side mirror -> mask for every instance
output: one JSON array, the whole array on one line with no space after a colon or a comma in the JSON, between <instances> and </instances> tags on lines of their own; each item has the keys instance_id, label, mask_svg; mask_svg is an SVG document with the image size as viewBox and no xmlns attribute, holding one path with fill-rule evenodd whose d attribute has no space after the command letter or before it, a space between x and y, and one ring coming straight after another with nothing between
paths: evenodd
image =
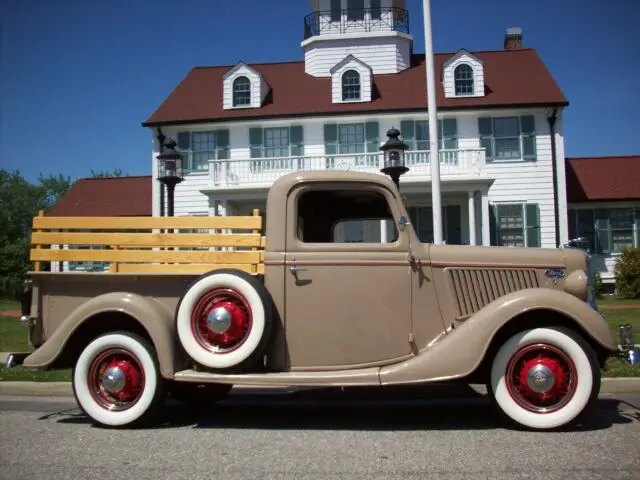
<instances>
[{"instance_id":1,"label":"side mirror","mask_svg":"<svg viewBox=\"0 0 640 480\"><path fill-rule=\"evenodd\" d=\"M402 226L409 224L409 221L407 217L403 215L401 217L400 215L398 222L399 220L399 225L404 225Z\"/></svg>"}]
</instances>

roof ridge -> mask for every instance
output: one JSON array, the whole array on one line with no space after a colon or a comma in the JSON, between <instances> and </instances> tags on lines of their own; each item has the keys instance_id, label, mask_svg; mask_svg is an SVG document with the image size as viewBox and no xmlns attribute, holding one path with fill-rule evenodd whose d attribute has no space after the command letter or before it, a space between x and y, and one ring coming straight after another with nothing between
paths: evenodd
<instances>
[{"instance_id":1,"label":"roof ridge","mask_svg":"<svg viewBox=\"0 0 640 480\"><path fill-rule=\"evenodd\" d=\"M565 157L566 160L597 160L601 159L620 158L640 158L640 152L639 154L619 155L611 155L591 156L569 157Z\"/></svg>"}]
</instances>

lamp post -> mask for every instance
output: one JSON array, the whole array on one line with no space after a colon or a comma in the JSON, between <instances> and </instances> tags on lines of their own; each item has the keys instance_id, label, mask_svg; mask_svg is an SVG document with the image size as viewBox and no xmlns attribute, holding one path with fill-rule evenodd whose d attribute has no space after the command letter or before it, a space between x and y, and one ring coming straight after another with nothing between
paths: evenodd
<instances>
[{"instance_id":1,"label":"lamp post","mask_svg":"<svg viewBox=\"0 0 640 480\"><path fill-rule=\"evenodd\" d=\"M384 152L384 167L380 170L384 174L389 175L394 182L399 191L399 177L410 170L405 164L404 154L408 146L398 138L400 135L400 131L393 127L387 132L388 139L385 144L380 147L380 150Z\"/></svg>"},{"instance_id":2,"label":"lamp post","mask_svg":"<svg viewBox=\"0 0 640 480\"><path fill-rule=\"evenodd\" d=\"M183 157L175 148L177 144L172 138L165 145L164 151L157 157L160 164L160 172L158 179L161 183L167 187L167 197L168 201L167 210L167 216L174 216L174 194L175 186L183 181L182 172L182 163Z\"/></svg>"}]
</instances>

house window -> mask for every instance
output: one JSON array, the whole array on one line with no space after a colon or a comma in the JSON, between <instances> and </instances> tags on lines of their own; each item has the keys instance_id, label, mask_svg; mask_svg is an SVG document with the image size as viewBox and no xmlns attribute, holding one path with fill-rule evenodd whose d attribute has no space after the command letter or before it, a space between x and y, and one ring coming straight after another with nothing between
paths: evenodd
<instances>
[{"instance_id":1,"label":"house window","mask_svg":"<svg viewBox=\"0 0 640 480\"><path fill-rule=\"evenodd\" d=\"M338 153L342 154L355 153L363 153L365 150L365 128L364 124L361 123L357 124L346 124L338 125Z\"/></svg>"},{"instance_id":2,"label":"house window","mask_svg":"<svg viewBox=\"0 0 640 480\"><path fill-rule=\"evenodd\" d=\"M601 254L621 253L626 247L640 247L640 208L625 207L627 208L578 208L569 210L569 238L585 237L589 243L589 249L592 253Z\"/></svg>"},{"instance_id":3,"label":"house window","mask_svg":"<svg viewBox=\"0 0 640 480\"><path fill-rule=\"evenodd\" d=\"M357 71L353 70L348 70L343 74L342 79L342 97L343 101L360 100L361 96L361 90L360 75Z\"/></svg>"},{"instance_id":4,"label":"house window","mask_svg":"<svg viewBox=\"0 0 640 480\"><path fill-rule=\"evenodd\" d=\"M342 7L341 6L341 0L331 0L331 21L334 22L340 22L341 20Z\"/></svg>"},{"instance_id":5,"label":"house window","mask_svg":"<svg viewBox=\"0 0 640 480\"><path fill-rule=\"evenodd\" d=\"M364 0L347 0L347 17L349 21L360 21L364 20Z\"/></svg>"},{"instance_id":6,"label":"house window","mask_svg":"<svg viewBox=\"0 0 640 480\"><path fill-rule=\"evenodd\" d=\"M378 122L368 122L364 123L338 124L333 123L324 125L325 154L330 157L327 158L326 168L330 169L335 168L336 159L331 155L342 154L364 154L356 156L353 160L355 165L371 167L379 167L380 152L379 131L379 126Z\"/></svg>"},{"instance_id":7,"label":"house window","mask_svg":"<svg viewBox=\"0 0 640 480\"><path fill-rule=\"evenodd\" d=\"M233 106L247 106L251 104L251 86L250 82L248 78L244 76L240 76L233 81Z\"/></svg>"},{"instance_id":8,"label":"house window","mask_svg":"<svg viewBox=\"0 0 640 480\"><path fill-rule=\"evenodd\" d=\"M536 146L535 123L534 117L530 115L517 117L482 117L478 119L478 124L481 146L486 149L487 161L502 160L527 160L531 161L536 159Z\"/></svg>"},{"instance_id":9,"label":"house window","mask_svg":"<svg viewBox=\"0 0 640 480\"><path fill-rule=\"evenodd\" d=\"M251 169L255 171L267 169L297 169L299 159L290 157L300 157L304 155L303 126L290 126L288 127L252 127L249 131L250 153L251 158L259 158L263 160L251 162Z\"/></svg>"},{"instance_id":10,"label":"house window","mask_svg":"<svg viewBox=\"0 0 640 480\"><path fill-rule=\"evenodd\" d=\"M372 20L377 20L381 19L381 0L370 0L370 15Z\"/></svg>"},{"instance_id":11,"label":"house window","mask_svg":"<svg viewBox=\"0 0 640 480\"><path fill-rule=\"evenodd\" d=\"M455 68L454 73L455 95L457 96L474 95L474 85L473 70L468 64L462 64Z\"/></svg>"},{"instance_id":12,"label":"house window","mask_svg":"<svg viewBox=\"0 0 640 480\"><path fill-rule=\"evenodd\" d=\"M426 243L433 243L434 239L433 228L433 212L431 206L420 206L418 207L409 207L408 212L415 231L420 241ZM461 207L458 205L448 205L442 207L443 236L446 244L458 245L462 244L461 215Z\"/></svg>"},{"instance_id":13,"label":"house window","mask_svg":"<svg viewBox=\"0 0 640 480\"><path fill-rule=\"evenodd\" d=\"M185 173L196 172L203 172L208 170L208 164L209 160L229 159L229 130L218 130L216 131L190 132L180 132L177 134L178 140L178 148L183 156L183 169Z\"/></svg>"},{"instance_id":14,"label":"house window","mask_svg":"<svg viewBox=\"0 0 640 480\"><path fill-rule=\"evenodd\" d=\"M497 204L492 206L490 213L491 244L499 246L524 247L540 247L541 242L540 233L540 221L539 208L538 204L526 204L517 203L513 204Z\"/></svg>"},{"instance_id":15,"label":"house window","mask_svg":"<svg viewBox=\"0 0 640 480\"><path fill-rule=\"evenodd\" d=\"M429 154L419 152L428 152L430 149L430 143L429 124L428 120L405 120L401 122L400 129L403 140L409 147L408 151L405 156L407 166L428 163L430 159ZM448 164L456 164L458 156L457 121L455 118L447 118L438 120L438 146L441 163Z\"/></svg>"}]
</instances>

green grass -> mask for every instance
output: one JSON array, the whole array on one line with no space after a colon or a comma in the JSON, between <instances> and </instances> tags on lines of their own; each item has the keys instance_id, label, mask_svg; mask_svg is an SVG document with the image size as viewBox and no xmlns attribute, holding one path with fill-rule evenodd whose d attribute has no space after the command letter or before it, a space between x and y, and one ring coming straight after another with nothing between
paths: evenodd
<instances>
[{"instance_id":1,"label":"green grass","mask_svg":"<svg viewBox=\"0 0 640 480\"><path fill-rule=\"evenodd\" d=\"M614 310L603 310L602 312L607 323L617 342L619 339L618 326L622 324L629 324L632 326L633 340L635 344L640 344L640 308L636 309Z\"/></svg>"},{"instance_id":2,"label":"green grass","mask_svg":"<svg viewBox=\"0 0 640 480\"><path fill-rule=\"evenodd\" d=\"M605 307L614 306L636 306L640 309L640 299L619 299L613 296L606 296L603 298L596 300L597 305Z\"/></svg>"},{"instance_id":3,"label":"green grass","mask_svg":"<svg viewBox=\"0 0 640 480\"><path fill-rule=\"evenodd\" d=\"M20 308L20 303L16 301L10 300L0 300L0 311L5 310L19 310Z\"/></svg>"},{"instance_id":4,"label":"green grass","mask_svg":"<svg viewBox=\"0 0 640 480\"><path fill-rule=\"evenodd\" d=\"M10 369L6 369L4 366L0 366L0 381L23 381L46 382L67 382L71 381L71 370L41 371L29 369L19 366L14 367Z\"/></svg>"},{"instance_id":5,"label":"green grass","mask_svg":"<svg viewBox=\"0 0 640 480\"><path fill-rule=\"evenodd\" d=\"M30 351L33 349L28 342L28 329L20 325L18 317L2 316L0 313L0 351L13 351L17 352L24 351Z\"/></svg>"}]
</instances>

